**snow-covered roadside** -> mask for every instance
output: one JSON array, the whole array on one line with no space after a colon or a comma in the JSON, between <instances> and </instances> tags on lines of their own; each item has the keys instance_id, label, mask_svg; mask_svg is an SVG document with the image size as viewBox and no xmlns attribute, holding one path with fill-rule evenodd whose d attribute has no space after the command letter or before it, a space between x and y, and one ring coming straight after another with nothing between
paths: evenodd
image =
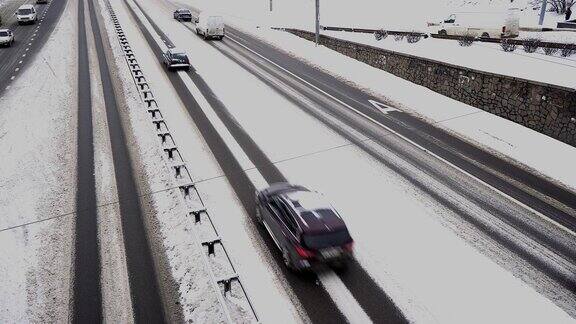
<instances>
[{"instance_id":1,"label":"snow-covered roadside","mask_svg":"<svg viewBox=\"0 0 576 324\"><path fill-rule=\"evenodd\" d=\"M76 148L76 80L77 76L76 13L76 1L70 0L64 12L46 44L23 73L0 98L0 176L0 208L2 215L0 222L0 287L0 322L12 323L21 322L62 322L68 319L74 231Z\"/></svg>"}]
</instances>

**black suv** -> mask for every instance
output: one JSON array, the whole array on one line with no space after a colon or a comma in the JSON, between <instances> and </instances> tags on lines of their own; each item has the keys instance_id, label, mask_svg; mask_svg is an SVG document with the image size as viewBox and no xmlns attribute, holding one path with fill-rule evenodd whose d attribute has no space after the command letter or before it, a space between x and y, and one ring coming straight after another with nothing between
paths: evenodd
<instances>
[{"instance_id":1,"label":"black suv","mask_svg":"<svg viewBox=\"0 0 576 324\"><path fill-rule=\"evenodd\" d=\"M178 20L179 21L192 21L192 14L190 10L186 9L177 9L173 14L174 19Z\"/></svg>"},{"instance_id":2,"label":"black suv","mask_svg":"<svg viewBox=\"0 0 576 324\"><path fill-rule=\"evenodd\" d=\"M163 62L169 70L176 69L181 69L190 70L190 63L188 57L185 52L174 48L170 48L163 55Z\"/></svg>"},{"instance_id":3,"label":"black suv","mask_svg":"<svg viewBox=\"0 0 576 324\"><path fill-rule=\"evenodd\" d=\"M351 256L353 251L353 241L344 222L336 210L319 194L301 186L284 183L278 183L272 185L268 188L256 193L256 216L258 221L263 224L282 253L284 262L290 269L301 270L307 269L316 263L327 263L339 266L345 265L345 260Z\"/></svg>"}]
</instances>

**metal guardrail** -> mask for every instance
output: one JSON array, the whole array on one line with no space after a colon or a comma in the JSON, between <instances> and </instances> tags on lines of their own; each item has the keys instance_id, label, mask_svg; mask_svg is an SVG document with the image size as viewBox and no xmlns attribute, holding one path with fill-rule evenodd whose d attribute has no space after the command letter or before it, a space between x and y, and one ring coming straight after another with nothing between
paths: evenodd
<instances>
[{"instance_id":1,"label":"metal guardrail","mask_svg":"<svg viewBox=\"0 0 576 324\"><path fill-rule=\"evenodd\" d=\"M115 29L118 40L138 91L156 131L162 151L166 154L168 161L172 162L169 167L173 172L184 200L189 199L194 192L199 201L200 206L191 209L189 205L186 217L192 221L195 226L192 226L199 248L207 252L203 256L212 283L217 292L219 301L228 323L233 323L225 299L232 290L232 283L238 284L256 320L259 320L256 312L250 300L220 236L200 195L187 166L182 156L158 105L148 83L132 50L116 15L108 0L104 0ZM208 259L216 254L215 246L219 246L224 254L232 272L224 276L217 277ZM213 232L210 239L199 240L200 236L195 227L203 223L211 228Z\"/></svg>"}]
</instances>

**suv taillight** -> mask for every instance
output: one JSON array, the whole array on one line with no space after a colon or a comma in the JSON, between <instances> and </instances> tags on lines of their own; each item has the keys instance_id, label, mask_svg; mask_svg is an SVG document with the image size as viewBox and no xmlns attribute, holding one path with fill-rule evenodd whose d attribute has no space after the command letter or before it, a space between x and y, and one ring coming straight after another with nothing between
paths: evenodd
<instances>
[{"instance_id":1,"label":"suv taillight","mask_svg":"<svg viewBox=\"0 0 576 324\"><path fill-rule=\"evenodd\" d=\"M352 241L348 243L343 246L344 250L350 252L354 251L353 250L354 245L354 241Z\"/></svg>"},{"instance_id":2,"label":"suv taillight","mask_svg":"<svg viewBox=\"0 0 576 324\"><path fill-rule=\"evenodd\" d=\"M502 33L505 34L506 32L506 26L503 26L502 29Z\"/></svg>"},{"instance_id":3,"label":"suv taillight","mask_svg":"<svg viewBox=\"0 0 576 324\"><path fill-rule=\"evenodd\" d=\"M306 249L298 245L296 245L295 248L298 255L303 258L311 258L315 256L315 253L312 251Z\"/></svg>"}]
</instances>

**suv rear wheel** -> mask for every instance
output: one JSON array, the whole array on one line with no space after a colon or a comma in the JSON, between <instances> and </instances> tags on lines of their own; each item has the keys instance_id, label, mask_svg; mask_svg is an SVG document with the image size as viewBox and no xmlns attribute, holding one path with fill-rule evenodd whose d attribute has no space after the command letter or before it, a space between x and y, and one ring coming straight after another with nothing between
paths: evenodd
<instances>
[{"instance_id":1,"label":"suv rear wheel","mask_svg":"<svg viewBox=\"0 0 576 324\"><path fill-rule=\"evenodd\" d=\"M256 208L255 215L256 220L259 224L263 224L263 220L261 212L260 207L257 206Z\"/></svg>"},{"instance_id":2,"label":"suv rear wheel","mask_svg":"<svg viewBox=\"0 0 576 324\"><path fill-rule=\"evenodd\" d=\"M285 266L291 270L295 270L290 255L286 249L284 248L282 251L283 263L284 261Z\"/></svg>"}]
</instances>

